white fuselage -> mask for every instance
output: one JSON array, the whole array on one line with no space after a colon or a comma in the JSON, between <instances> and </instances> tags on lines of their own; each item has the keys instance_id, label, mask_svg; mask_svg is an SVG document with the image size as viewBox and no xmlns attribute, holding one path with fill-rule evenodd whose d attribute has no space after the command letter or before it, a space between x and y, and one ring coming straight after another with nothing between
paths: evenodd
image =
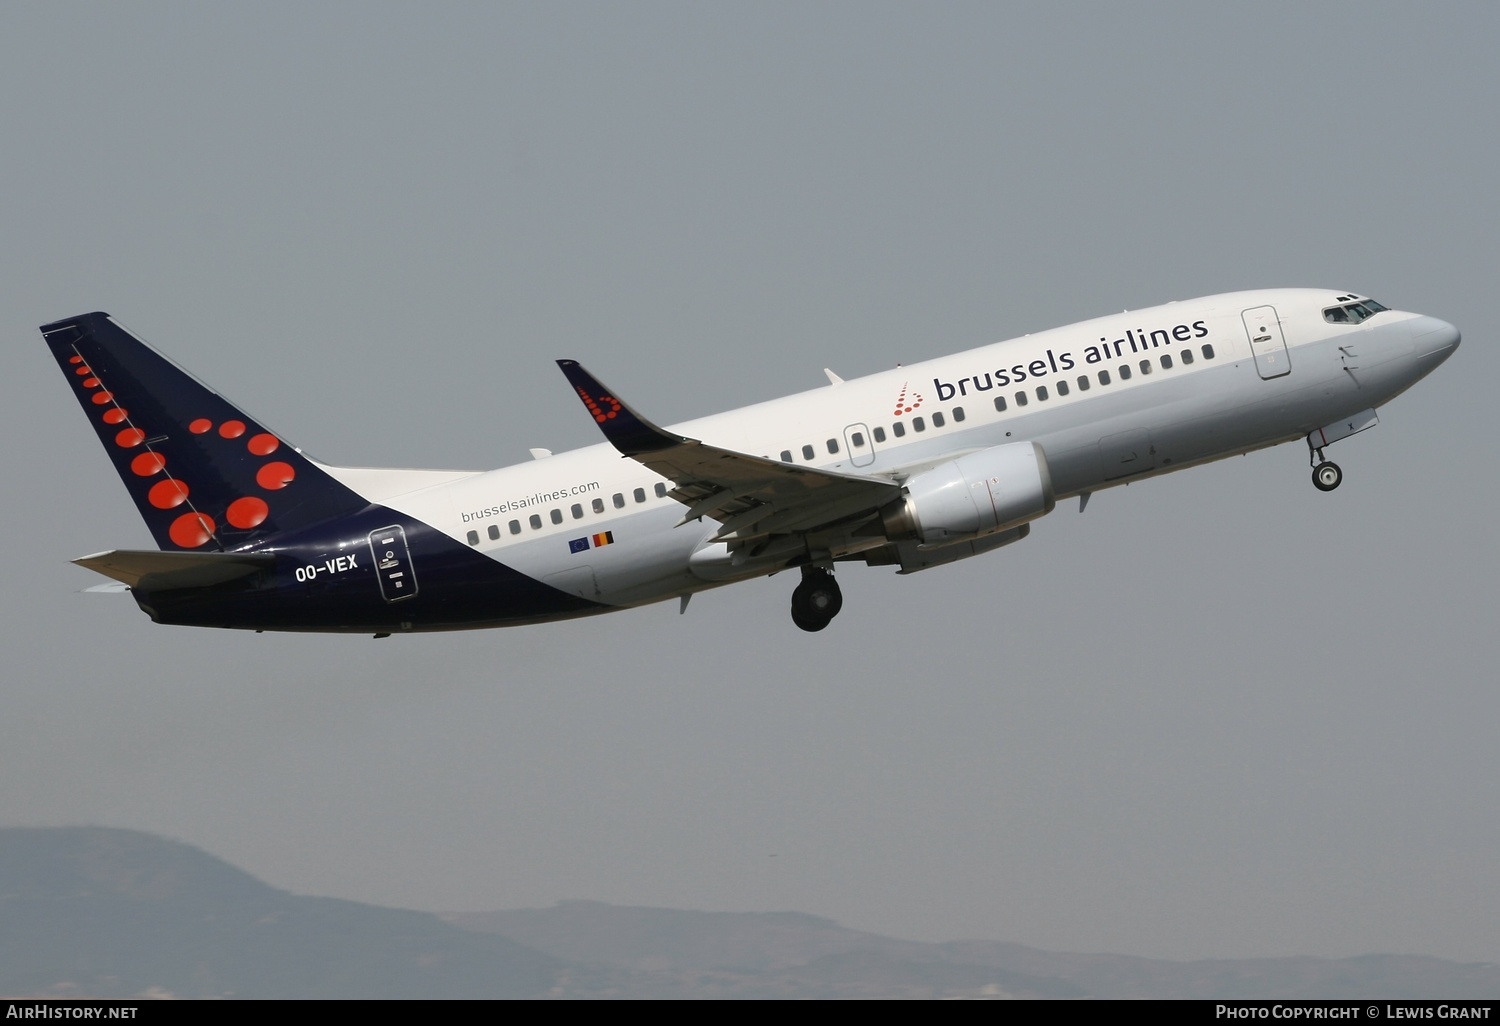
<instances>
[{"instance_id":1,"label":"white fuselage","mask_svg":"<svg viewBox=\"0 0 1500 1026\"><path fill-rule=\"evenodd\" d=\"M1017 441L1036 442L1044 452L1058 499L1288 441L1382 405L1430 372L1458 343L1457 331L1435 318L1387 310L1359 324L1329 323L1323 311L1345 296L1324 290L1286 289L1224 294L1081 322L672 426L672 431L718 447L805 466L896 481L970 453ZM781 568L731 559L723 543L710 542L721 525L705 518L680 524L685 506L666 495L670 482L604 443L481 474L326 469L370 499L406 514L541 582L608 606L638 606ZM832 533L817 543L833 559L870 547L869 539ZM570 551L568 541L594 539L583 551Z\"/></svg>"}]
</instances>

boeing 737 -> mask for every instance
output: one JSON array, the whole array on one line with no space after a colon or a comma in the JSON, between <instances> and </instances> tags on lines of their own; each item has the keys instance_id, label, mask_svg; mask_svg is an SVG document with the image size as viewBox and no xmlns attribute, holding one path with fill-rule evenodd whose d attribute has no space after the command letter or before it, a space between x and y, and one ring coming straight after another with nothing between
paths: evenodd
<instances>
[{"instance_id":1,"label":"boeing 737","mask_svg":"<svg viewBox=\"0 0 1500 1026\"><path fill-rule=\"evenodd\" d=\"M824 629L843 606L834 566L855 561L912 574L1020 541L1058 501L1126 483L1305 438L1315 487L1330 492L1343 477L1324 449L1377 423L1378 410L1453 354L1461 333L1442 319L1397 311L1354 293L1289 288L1219 295L1099 318L848 381L828 372L827 387L661 428L573 360L557 361L569 386L604 436L601 444L487 472L349 468L319 463L161 356L102 312L45 324L41 332L159 548L111 550L74 561L113 579L157 623L261 630L396 633L528 624L640 606L795 568L801 577L791 596L791 620L806 632Z\"/></svg>"}]
</instances>

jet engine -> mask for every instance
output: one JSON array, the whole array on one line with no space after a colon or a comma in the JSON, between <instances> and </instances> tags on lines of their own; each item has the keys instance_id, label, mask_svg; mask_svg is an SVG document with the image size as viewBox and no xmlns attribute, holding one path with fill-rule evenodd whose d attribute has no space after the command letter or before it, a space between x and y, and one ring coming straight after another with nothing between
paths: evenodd
<instances>
[{"instance_id":1,"label":"jet engine","mask_svg":"<svg viewBox=\"0 0 1500 1026\"><path fill-rule=\"evenodd\" d=\"M890 541L914 540L924 546L942 546L1015 528L1050 512L1056 504L1045 454L1036 442L1011 442L973 453L913 476L906 482L904 496L881 510L882 525Z\"/></svg>"}]
</instances>

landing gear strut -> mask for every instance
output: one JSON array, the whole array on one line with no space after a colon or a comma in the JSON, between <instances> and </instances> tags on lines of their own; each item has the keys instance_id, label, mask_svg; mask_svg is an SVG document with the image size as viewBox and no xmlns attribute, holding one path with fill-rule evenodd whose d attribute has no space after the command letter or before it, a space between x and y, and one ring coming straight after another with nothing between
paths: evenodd
<instances>
[{"instance_id":1,"label":"landing gear strut","mask_svg":"<svg viewBox=\"0 0 1500 1026\"><path fill-rule=\"evenodd\" d=\"M1342 482L1343 474L1338 465L1324 458L1322 448L1313 448L1311 452L1311 459L1313 463L1312 480L1315 487L1321 491L1328 492L1337 488Z\"/></svg>"},{"instance_id":2,"label":"landing gear strut","mask_svg":"<svg viewBox=\"0 0 1500 1026\"><path fill-rule=\"evenodd\" d=\"M814 632L823 630L839 612L842 606L841 591L831 571L823 567L809 565L801 568L802 581L793 592L791 602L791 615L796 626L805 631Z\"/></svg>"}]
</instances>

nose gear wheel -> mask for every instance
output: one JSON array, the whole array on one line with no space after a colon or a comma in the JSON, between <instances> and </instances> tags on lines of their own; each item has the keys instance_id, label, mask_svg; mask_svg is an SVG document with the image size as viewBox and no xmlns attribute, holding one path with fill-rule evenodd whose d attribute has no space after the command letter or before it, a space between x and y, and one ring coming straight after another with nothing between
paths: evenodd
<instances>
[{"instance_id":1,"label":"nose gear wheel","mask_svg":"<svg viewBox=\"0 0 1500 1026\"><path fill-rule=\"evenodd\" d=\"M1327 492L1335 489L1341 484L1343 476L1341 469L1336 463L1326 461L1314 467L1312 474L1312 479L1315 487L1321 491Z\"/></svg>"}]
</instances>

